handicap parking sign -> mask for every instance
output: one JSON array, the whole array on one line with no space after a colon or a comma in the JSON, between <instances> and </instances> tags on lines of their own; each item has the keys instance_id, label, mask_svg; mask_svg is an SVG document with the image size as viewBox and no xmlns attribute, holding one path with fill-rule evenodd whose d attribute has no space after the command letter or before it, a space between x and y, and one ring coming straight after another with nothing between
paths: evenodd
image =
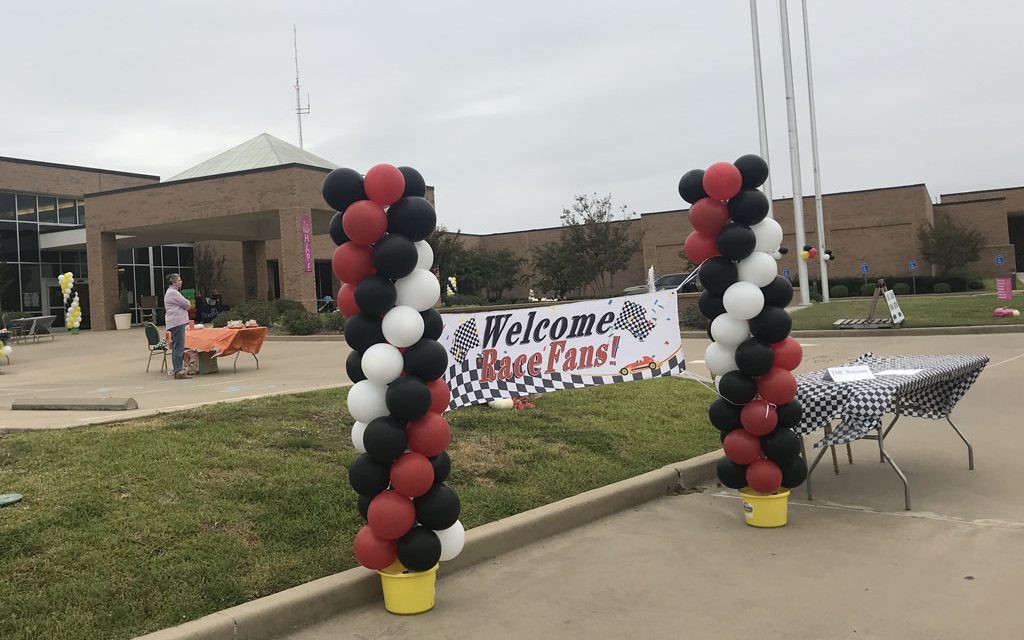
<instances>
[{"instance_id":1,"label":"handicap parking sign","mask_svg":"<svg viewBox=\"0 0 1024 640\"><path fill-rule=\"evenodd\" d=\"M911 271L916 271L917 267L917 265L916 261L912 260L908 262L908 269Z\"/></svg>"},{"instance_id":2,"label":"handicap parking sign","mask_svg":"<svg viewBox=\"0 0 1024 640\"><path fill-rule=\"evenodd\" d=\"M789 278L790 278L790 269L784 267L783 272L784 277Z\"/></svg>"},{"instance_id":3,"label":"handicap parking sign","mask_svg":"<svg viewBox=\"0 0 1024 640\"><path fill-rule=\"evenodd\" d=\"M1000 255L996 255L998 256L995 256L995 264L998 265L1003 265L1004 263L1004 256Z\"/></svg>"},{"instance_id":4,"label":"handicap parking sign","mask_svg":"<svg viewBox=\"0 0 1024 640\"><path fill-rule=\"evenodd\" d=\"M864 262L861 265L861 272L864 273L868 273L869 270L868 263Z\"/></svg>"}]
</instances>

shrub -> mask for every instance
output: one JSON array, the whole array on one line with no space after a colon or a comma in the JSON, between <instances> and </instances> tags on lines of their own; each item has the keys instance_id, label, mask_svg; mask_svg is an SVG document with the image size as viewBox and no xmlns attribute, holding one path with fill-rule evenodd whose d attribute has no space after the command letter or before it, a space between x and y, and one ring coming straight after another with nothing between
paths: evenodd
<instances>
[{"instance_id":1,"label":"shrub","mask_svg":"<svg viewBox=\"0 0 1024 640\"><path fill-rule=\"evenodd\" d=\"M844 285L838 285L830 287L830 298L845 298L849 296L849 288Z\"/></svg>"},{"instance_id":2,"label":"shrub","mask_svg":"<svg viewBox=\"0 0 1024 640\"><path fill-rule=\"evenodd\" d=\"M911 287L904 283L900 282L895 284L892 288L893 292L897 295L906 295L911 293Z\"/></svg>"},{"instance_id":3,"label":"shrub","mask_svg":"<svg viewBox=\"0 0 1024 640\"><path fill-rule=\"evenodd\" d=\"M865 283L860 286L860 296L871 296L874 294L876 287L876 283Z\"/></svg>"},{"instance_id":4,"label":"shrub","mask_svg":"<svg viewBox=\"0 0 1024 640\"><path fill-rule=\"evenodd\" d=\"M309 335L318 333L323 326L318 314L304 310L293 310L286 313L282 319L282 324L286 331L291 335Z\"/></svg>"},{"instance_id":5,"label":"shrub","mask_svg":"<svg viewBox=\"0 0 1024 640\"><path fill-rule=\"evenodd\" d=\"M292 311L306 311L306 308L299 302L288 299L278 299L271 302L272 305L278 317L282 317Z\"/></svg>"},{"instance_id":6,"label":"shrub","mask_svg":"<svg viewBox=\"0 0 1024 640\"><path fill-rule=\"evenodd\" d=\"M939 294L950 293L951 289L950 285L944 282L940 282L935 284L933 288L933 292Z\"/></svg>"},{"instance_id":7,"label":"shrub","mask_svg":"<svg viewBox=\"0 0 1024 640\"><path fill-rule=\"evenodd\" d=\"M483 297L469 294L457 294L445 299L445 305L450 307L467 306L482 306L487 304L487 302Z\"/></svg>"},{"instance_id":8,"label":"shrub","mask_svg":"<svg viewBox=\"0 0 1024 640\"><path fill-rule=\"evenodd\" d=\"M331 313L319 314L323 329L335 333L340 333L344 330L345 322L345 318L343 314L339 312L333 312Z\"/></svg>"},{"instance_id":9,"label":"shrub","mask_svg":"<svg viewBox=\"0 0 1024 640\"><path fill-rule=\"evenodd\" d=\"M692 329L706 330L710 325L709 320L701 314L696 299L682 303L680 320L680 324L687 328Z\"/></svg>"},{"instance_id":10,"label":"shrub","mask_svg":"<svg viewBox=\"0 0 1024 640\"><path fill-rule=\"evenodd\" d=\"M812 288L809 293L809 297L812 302L823 302L823 296L817 288Z\"/></svg>"},{"instance_id":11,"label":"shrub","mask_svg":"<svg viewBox=\"0 0 1024 640\"><path fill-rule=\"evenodd\" d=\"M975 277L968 279L967 286L969 290L985 290L985 283L983 279Z\"/></svg>"},{"instance_id":12,"label":"shrub","mask_svg":"<svg viewBox=\"0 0 1024 640\"><path fill-rule=\"evenodd\" d=\"M235 305L230 309L217 315L214 321L214 327L224 327L229 320L239 320L246 321L252 318L261 326L269 327L276 323L280 316L277 312L272 301L262 301L254 300Z\"/></svg>"}]
</instances>

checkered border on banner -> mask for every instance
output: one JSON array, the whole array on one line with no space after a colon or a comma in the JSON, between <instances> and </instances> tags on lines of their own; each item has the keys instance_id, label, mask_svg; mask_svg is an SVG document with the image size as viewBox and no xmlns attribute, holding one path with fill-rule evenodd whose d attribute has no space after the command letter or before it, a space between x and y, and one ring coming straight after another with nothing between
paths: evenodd
<instances>
[{"instance_id":1,"label":"checkered border on banner","mask_svg":"<svg viewBox=\"0 0 1024 640\"><path fill-rule=\"evenodd\" d=\"M657 370L646 369L627 375L610 375L598 376L575 374L553 374L538 377L528 376L519 379L497 380L485 383L480 381L480 372L479 367L467 361L451 365L446 376L452 398L448 410L466 406L484 403L498 399L546 393L553 391L619 383L681 374L686 371L685 362L681 352L664 362Z\"/></svg>"},{"instance_id":2,"label":"checkered border on banner","mask_svg":"<svg viewBox=\"0 0 1024 640\"><path fill-rule=\"evenodd\" d=\"M867 365L874 371L920 369L920 373L910 376L878 376L874 379L847 383L835 383L825 379L826 369L798 376L798 398L803 408L803 418L794 430L801 435L809 434L833 420L838 419L842 422L831 434L815 444L815 448L852 442L863 437L881 425L882 415L897 410L897 400L902 415L935 419L945 418L974 383L988 362L985 356L905 356L879 357L869 353L853 361L849 365Z\"/></svg>"}]
</instances>

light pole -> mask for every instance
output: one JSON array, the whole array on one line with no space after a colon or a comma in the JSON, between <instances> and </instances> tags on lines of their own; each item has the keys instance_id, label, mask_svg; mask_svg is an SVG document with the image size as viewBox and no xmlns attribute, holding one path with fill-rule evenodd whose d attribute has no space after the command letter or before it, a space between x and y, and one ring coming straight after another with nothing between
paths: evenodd
<instances>
[{"instance_id":1,"label":"light pole","mask_svg":"<svg viewBox=\"0 0 1024 640\"><path fill-rule=\"evenodd\" d=\"M761 51L759 37L759 23L756 5L756 0L750 0L750 10L753 46L757 112L758 116L760 155L770 167L768 140L767 134L761 59ZM774 218L771 183L771 176L770 172L764 183L764 190L769 202L768 217Z\"/></svg>"},{"instance_id":2,"label":"light pole","mask_svg":"<svg viewBox=\"0 0 1024 640\"><path fill-rule=\"evenodd\" d=\"M807 0L802 0L803 26L807 76L812 152L812 158L815 194L816 221L822 293L823 302L830 302L828 280L828 269L827 265L823 213L822 193L820 181L819 159L816 128L815 104L812 69L807 8Z\"/></svg>"}]
</instances>

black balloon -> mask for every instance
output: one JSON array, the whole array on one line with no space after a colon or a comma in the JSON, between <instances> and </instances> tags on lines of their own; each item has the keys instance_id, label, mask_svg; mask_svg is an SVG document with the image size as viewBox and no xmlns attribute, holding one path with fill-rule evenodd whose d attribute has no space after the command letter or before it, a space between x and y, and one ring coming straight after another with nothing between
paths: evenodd
<instances>
[{"instance_id":1,"label":"black balloon","mask_svg":"<svg viewBox=\"0 0 1024 640\"><path fill-rule=\"evenodd\" d=\"M755 377L766 374L772 367L774 362L774 353L770 346L756 339L748 339L737 347L735 353L735 361L741 372L749 376Z\"/></svg>"},{"instance_id":2,"label":"black balloon","mask_svg":"<svg viewBox=\"0 0 1024 640\"><path fill-rule=\"evenodd\" d=\"M756 316L748 322L753 336L767 343L773 343L781 341L789 335L792 324L791 316L782 308L773 306L767 306Z\"/></svg>"},{"instance_id":3,"label":"black balloon","mask_svg":"<svg viewBox=\"0 0 1024 640\"><path fill-rule=\"evenodd\" d=\"M746 466L737 464L725 457L722 457L717 464L717 475L719 480L723 486L733 489L742 489L747 485L746 480Z\"/></svg>"},{"instance_id":4,"label":"black balloon","mask_svg":"<svg viewBox=\"0 0 1024 640\"><path fill-rule=\"evenodd\" d=\"M784 246L780 246L778 252L783 255L788 254L789 251L788 247Z\"/></svg>"},{"instance_id":5,"label":"black balloon","mask_svg":"<svg viewBox=\"0 0 1024 640\"><path fill-rule=\"evenodd\" d=\"M332 171L325 177L322 187L322 194L324 199L334 210L342 212L354 202L367 199L365 191L363 178L357 171L347 168L340 168Z\"/></svg>"},{"instance_id":6,"label":"black balloon","mask_svg":"<svg viewBox=\"0 0 1024 640\"><path fill-rule=\"evenodd\" d=\"M450 457L447 451L443 452L433 457L429 458L434 471L434 480L435 484L444 482L449 476L451 469L451 462Z\"/></svg>"},{"instance_id":7,"label":"black balloon","mask_svg":"<svg viewBox=\"0 0 1024 640\"><path fill-rule=\"evenodd\" d=\"M716 240L717 246L722 256L731 260L742 260L752 254L756 244L756 236L750 228L743 224L729 223L719 233Z\"/></svg>"},{"instance_id":8,"label":"black balloon","mask_svg":"<svg viewBox=\"0 0 1024 640\"><path fill-rule=\"evenodd\" d=\"M348 470L350 484L357 493L364 496L372 497L388 488L390 481L390 465L376 462L364 453L354 460Z\"/></svg>"},{"instance_id":9,"label":"black balloon","mask_svg":"<svg viewBox=\"0 0 1024 640\"><path fill-rule=\"evenodd\" d=\"M398 558L402 565L412 571L426 571L432 568L439 562L442 550L441 543L435 532L422 526L416 526L398 540L397 545Z\"/></svg>"},{"instance_id":10,"label":"black balloon","mask_svg":"<svg viewBox=\"0 0 1024 640\"><path fill-rule=\"evenodd\" d=\"M343 211L337 211L332 217L330 224L330 235L333 241L336 245L340 245L350 240L344 230L342 225L343 217Z\"/></svg>"},{"instance_id":11,"label":"black balloon","mask_svg":"<svg viewBox=\"0 0 1024 640\"><path fill-rule=\"evenodd\" d=\"M448 360L448 355L446 350L437 340L425 338L405 349L403 354L405 371L409 374L420 378L426 381L434 380L441 377L447 368Z\"/></svg>"},{"instance_id":12,"label":"black balloon","mask_svg":"<svg viewBox=\"0 0 1024 640\"><path fill-rule=\"evenodd\" d=\"M737 159L734 164L740 172L742 177L742 185L744 189L753 189L758 187L765 182L769 174L769 168L764 159L757 155L753 154L747 154Z\"/></svg>"},{"instance_id":13,"label":"black balloon","mask_svg":"<svg viewBox=\"0 0 1024 640\"><path fill-rule=\"evenodd\" d=\"M347 375L352 382L355 383L367 379L361 368L361 360L362 356L361 352L352 349L349 353L346 359L346 369Z\"/></svg>"},{"instance_id":14,"label":"black balloon","mask_svg":"<svg viewBox=\"0 0 1024 640\"><path fill-rule=\"evenodd\" d=\"M416 518L419 523L433 530L441 530L449 528L458 520L461 508L461 504L457 494L444 484L435 484L427 493L413 500L416 512Z\"/></svg>"},{"instance_id":15,"label":"black balloon","mask_svg":"<svg viewBox=\"0 0 1024 640\"><path fill-rule=\"evenodd\" d=\"M795 488L804 482L807 478L808 468L806 462L803 458L798 456L791 461L786 467L782 468L782 478L781 485L789 489Z\"/></svg>"},{"instance_id":16,"label":"black balloon","mask_svg":"<svg viewBox=\"0 0 1024 640\"><path fill-rule=\"evenodd\" d=\"M434 231L436 224L436 213L432 205L423 197L412 196L401 199L388 208L388 233L396 233L406 236L413 242L423 240Z\"/></svg>"},{"instance_id":17,"label":"black balloon","mask_svg":"<svg viewBox=\"0 0 1024 640\"><path fill-rule=\"evenodd\" d=\"M346 320L344 331L346 341L351 348L362 353L372 345L385 342L381 326L381 318L364 313L360 313Z\"/></svg>"},{"instance_id":18,"label":"black balloon","mask_svg":"<svg viewBox=\"0 0 1024 640\"><path fill-rule=\"evenodd\" d=\"M710 421L715 427L724 432L727 432L742 427L740 417L742 407L730 403L724 399L718 398L710 404L708 412Z\"/></svg>"},{"instance_id":19,"label":"black balloon","mask_svg":"<svg viewBox=\"0 0 1024 640\"><path fill-rule=\"evenodd\" d=\"M800 454L800 438L790 428L777 428L761 439L762 449L767 458L783 468L791 463L792 459Z\"/></svg>"},{"instance_id":20,"label":"black balloon","mask_svg":"<svg viewBox=\"0 0 1024 640\"><path fill-rule=\"evenodd\" d=\"M374 460L379 462L390 463L405 451L407 444L407 438L404 423L391 416L383 416L374 419L366 427L363 437L363 444L367 454Z\"/></svg>"},{"instance_id":21,"label":"black balloon","mask_svg":"<svg viewBox=\"0 0 1024 640\"><path fill-rule=\"evenodd\" d=\"M711 331L711 326L709 322L706 328L706 333L708 337L708 339L713 341L714 337Z\"/></svg>"},{"instance_id":22,"label":"black balloon","mask_svg":"<svg viewBox=\"0 0 1024 640\"><path fill-rule=\"evenodd\" d=\"M745 375L738 371L731 371L720 377L718 390L722 398L731 403L737 405L743 405L753 400L757 393L756 381L752 377Z\"/></svg>"},{"instance_id":23,"label":"black balloon","mask_svg":"<svg viewBox=\"0 0 1024 640\"><path fill-rule=\"evenodd\" d=\"M394 283L384 276L379 274L373 274L365 277L356 285L354 295L356 303L361 311L366 314L381 317L394 307L397 297L397 293Z\"/></svg>"},{"instance_id":24,"label":"black balloon","mask_svg":"<svg viewBox=\"0 0 1024 640\"><path fill-rule=\"evenodd\" d=\"M801 403L795 399L788 403L777 406L776 411L778 418L778 423L776 429L791 429L798 425L802 417L803 412Z\"/></svg>"},{"instance_id":25,"label":"black balloon","mask_svg":"<svg viewBox=\"0 0 1024 640\"><path fill-rule=\"evenodd\" d=\"M707 197L703 187L704 170L695 169L685 173L681 178L679 182L678 189L680 195L687 203L694 204L701 199Z\"/></svg>"},{"instance_id":26,"label":"black balloon","mask_svg":"<svg viewBox=\"0 0 1024 640\"><path fill-rule=\"evenodd\" d=\"M413 376L403 376L390 383L385 396L386 405L391 415L401 420L408 422L422 417L430 408L432 397L429 389L423 381Z\"/></svg>"},{"instance_id":27,"label":"black balloon","mask_svg":"<svg viewBox=\"0 0 1024 640\"><path fill-rule=\"evenodd\" d=\"M704 288L713 295L720 297L724 294L727 288L738 281L738 271L735 263L727 258L720 256L714 256L700 265L699 276L700 281Z\"/></svg>"},{"instance_id":28,"label":"black balloon","mask_svg":"<svg viewBox=\"0 0 1024 640\"><path fill-rule=\"evenodd\" d=\"M369 505L372 500L373 496L366 496L357 494L357 508L361 516L366 521L368 517L368 511Z\"/></svg>"},{"instance_id":29,"label":"black balloon","mask_svg":"<svg viewBox=\"0 0 1024 640\"><path fill-rule=\"evenodd\" d=\"M726 312L724 306L722 297L713 295L710 291L706 290L700 293L698 300L698 308L703 316L711 320Z\"/></svg>"},{"instance_id":30,"label":"black balloon","mask_svg":"<svg viewBox=\"0 0 1024 640\"><path fill-rule=\"evenodd\" d=\"M403 197L407 197L411 196L418 197L425 197L426 189L425 181L421 174L414 168L406 166L401 166L397 168L402 173L405 180L405 189L403 193Z\"/></svg>"},{"instance_id":31,"label":"black balloon","mask_svg":"<svg viewBox=\"0 0 1024 640\"><path fill-rule=\"evenodd\" d=\"M729 214L733 221L748 225L754 225L764 220L768 213L769 207L768 199L763 192L755 189L745 189L729 200L728 205Z\"/></svg>"},{"instance_id":32,"label":"black balloon","mask_svg":"<svg viewBox=\"0 0 1024 640\"><path fill-rule=\"evenodd\" d=\"M794 293L792 283L786 278L778 274L772 282L766 286L761 288L765 301L765 306L773 306L783 308L789 305L793 298Z\"/></svg>"},{"instance_id":33,"label":"black balloon","mask_svg":"<svg viewBox=\"0 0 1024 640\"><path fill-rule=\"evenodd\" d=\"M439 339L443 331L443 319L440 313L434 309L429 309L420 313L424 321L424 332L423 337L435 340Z\"/></svg>"},{"instance_id":34,"label":"black balloon","mask_svg":"<svg viewBox=\"0 0 1024 640\"><path fill-rule=\"evenodd\" d=\"M415 246L411 240L399 234L388 234L373 247L372 259L378 275L395 280L408 276L417 267L418 254Z\"/></svg>"}]
</instances>

